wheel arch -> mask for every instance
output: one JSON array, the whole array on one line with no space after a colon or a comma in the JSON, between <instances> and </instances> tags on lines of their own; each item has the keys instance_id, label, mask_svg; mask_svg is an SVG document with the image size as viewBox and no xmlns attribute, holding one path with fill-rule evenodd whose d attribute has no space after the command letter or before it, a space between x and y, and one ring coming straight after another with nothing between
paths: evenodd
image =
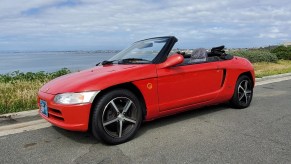
<instances>
[{"instance_id":1,"label":"wheel arch","mask_svg":"<svg viewBox=\"0 0 291 164\"><path fill-rule=\"evenodd\" d=\"M245 72L244 72L239 75L238 78L244 75L249 77L252 82L253 87L252 85L253 88L255 84L255 79L253 77L251 72L249 71Z\"/></svg>"},{"instance_id":2,"label":"wheel arch","mask_svg":"<svg viewBox=\"0 0 291 164\"><path fill-rule=\"evenodd\" d=\"M146 106L144 97L141 92L133 83L129 82L126 83L118 84L107 88L100 91L94 99L92 103L91 110L90 108L90 113L89 128L87 129L91 129L91 124L93 109L98 100L99 99L105 94L113 90L118 89L127 89L133 93L138 98L141 103L142 109L142 119L144 120L146 116L147 112L146 110Z\"/></svg>"}]
</instances>

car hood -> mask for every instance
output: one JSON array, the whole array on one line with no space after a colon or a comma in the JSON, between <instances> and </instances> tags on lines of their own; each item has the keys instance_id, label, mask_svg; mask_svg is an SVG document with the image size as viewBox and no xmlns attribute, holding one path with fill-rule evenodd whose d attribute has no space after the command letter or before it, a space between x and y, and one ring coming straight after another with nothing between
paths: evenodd
<instances>
[{"instance_id":1,"label":"car hood","mask_svg":"<svg viewBox=\"0 0 291 164\"><path fill-rule=\"evenodd\" d=\"M127 82L149 78L156 77L156 66L153 64L146 64L124 65L120 65L116 64L116 65L97 66L93 68L65 75L57 78L49 82L42 87L39 91L51 94L55 94L71 92L76 92L93 91L102 90L108 87Z\"/></svg>"}]
</instances>

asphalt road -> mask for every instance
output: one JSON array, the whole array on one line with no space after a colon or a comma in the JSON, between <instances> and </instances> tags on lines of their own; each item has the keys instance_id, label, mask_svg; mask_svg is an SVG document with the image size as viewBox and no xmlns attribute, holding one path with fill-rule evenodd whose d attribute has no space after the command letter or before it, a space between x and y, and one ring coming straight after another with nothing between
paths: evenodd
<instances>
[{"instance_id":1,"label":"asphalt road","mask_svg":"<svg viewBox=\"0 0 291 164\"><path fill-rule=\"evenodd\" d=\"M259 86L255 87L255 93L252 104L249 108L240 110L232 109L225 105L214 106L196 110L160 119L143 124L137 136L132 141L116 146L111 146L105 145L92 137L89 133L81 133L65 131L56 127L52 127L16 134L0 137L0 163L265 163L291 163L291 80Z\"/></svg>"}]
</instances>

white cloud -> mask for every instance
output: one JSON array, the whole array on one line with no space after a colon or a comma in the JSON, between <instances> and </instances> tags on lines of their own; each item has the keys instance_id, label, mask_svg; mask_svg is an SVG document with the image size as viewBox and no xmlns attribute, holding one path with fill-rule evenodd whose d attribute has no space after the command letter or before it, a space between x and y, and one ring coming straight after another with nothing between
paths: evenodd
<instances>
[{"instance_id":1,"label":"white cloud","mask_svg":"<svg viewBox=\"0 0 291 164\"><path fill-rule=\"evenodd\" d=\"M213 0L209 1L200 0L194 1L185 0L173 1L168 0L154 1L150 0L146 1L129 0L117 1L75 0L76 4L72 5L65 0L31 0L24 3L22 0L17 0L11 1L5 0L0 2L0 49L79 49L112 48L121 48L133 41L149 37L165 35L173 35L177 36L184 46L193 45L208 47L220 43L228 44L228 47L245 47L262 46L276 43L280 40L288 40L291 36L291 22L289 19L291 16L291 5L287 0L277 1L273 0L255 1L237 1L225 0L217 1ZM65 47L60 46L65 42Z\"/></svg>"}]
</instances>

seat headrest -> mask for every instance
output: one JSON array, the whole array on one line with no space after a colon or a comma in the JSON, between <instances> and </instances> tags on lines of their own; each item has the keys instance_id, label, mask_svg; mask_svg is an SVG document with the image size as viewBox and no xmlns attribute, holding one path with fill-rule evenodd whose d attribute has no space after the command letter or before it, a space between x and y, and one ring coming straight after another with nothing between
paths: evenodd
<instances>
[{"instance_id":1,"label":"seat headrest","mask_svg":"<svg viewBox=\"0 0 291 164\"><path fill-rule=\"evenodd\" d=\"M192 63L205 62L207 57L207 53L206 49L202 48L200 48L193 50L193 51L191 55L191 60L190 62Z\"/></svg>"}]
</instances>

